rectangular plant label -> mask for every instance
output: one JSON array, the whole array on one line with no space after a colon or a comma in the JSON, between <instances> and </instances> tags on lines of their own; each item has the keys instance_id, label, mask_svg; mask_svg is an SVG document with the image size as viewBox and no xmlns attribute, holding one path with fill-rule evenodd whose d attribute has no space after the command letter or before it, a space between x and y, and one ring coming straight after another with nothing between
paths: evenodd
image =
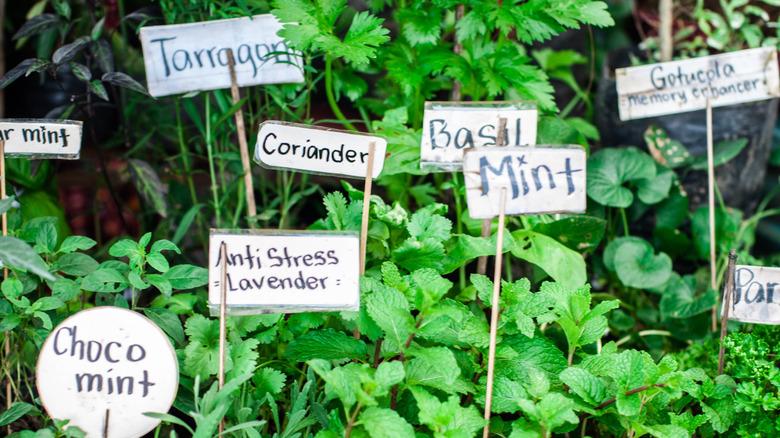
<instances>
[{"instance_id":1,"label":"rectangular plant label","mask_svg":"<svg viewBox=\"0 0 780 438\"><path fill-rule=\"evenodd\" d=\"M289 313L309 311L326 311L359 310L359 238L357 232L287 231L266 230L262 231L241 231L211 230L209 252L209 304L213 312L220 307L221 290L222 260L220 248L223 241L227 245L226 304L229 312L233 314L266 313Z\"/></svg>"},{"instance_id":2,"label":"rectangular plant label","mask_svg":"<svg viewBox=\"0 0 780 438\"><path fill-rule=\"evenodd\" d=\"M478 220L499 216L501 193L505 189L505 214L516 214L560 213L564 212L581 213L586 210L586 154L582 147L575 145L560 146L518 147L487 147L468 150L464 156L463 169L467 193L467 202L470 216Z\"/></svg>"},{"instance_id":3,"label":"rectangular plant label","mask_svg":"<svg viewBox=\"0 0 780 438\"><path fill-rule=\"evenodd\" d=\"M725 106L780 97L780 77L778 72L777 53L775 47L764 47L690 59L620 69L616 69L617 88L620 120L629 120L705 109L708 98L713 107Z\"/></svg>"},{"instance_id":4,"label":"rectangular plant label","mask_svg":"<svg viewBox=\"0 0 780 438\"><path fill-rule=\"evenodd\" d=\"M382 171L387 143L384 138L366 134L326 128L313 127L308 125L271 121L266 121L260 125L254 157L255 161L264 167L276 169L291 169L321 174L357 178L366 178L368 159L371 142L375 145L372 175L375 179Z\"/></svg>"},{"instance_id":5,"label":"rectangular plant label","mask_svg":"<svg viewBox=\"0 0 780 438\"><path fill-rule=\"evenodd\" d=\"M729 311L729 319L743 322L765 324L780 324L780 268L763 267L755 266L737 265L735 271L734 288L731 299L731 307Z\"/></svg>"},{"instance_id":6,"label":"rectangular plant label","mask_svg":"<svg viewBox=\"0 0 780 438\"><path fill-rule=\"evenodd\" d=\"M82 136L82 122L69 120L27 119L1 119L0 124L0 139L5 142L5 155L9 157L79 159Z\"/></svg>"},{"instance_id":7,"label":"rectangular plant label","mask_svg":"<svg viewBox=\"0 0 780 438\"><path fill-rule=\"evenodd\" d=\"M156 97L188 92L228 88L231 84L228 66L227 49L232 49L234 55L237 81L239 86L282 83L303 83L303 62L299 53L289 48L284 40L276 35L282 26L273 15L265 14L251 17L172 25L143 27L140 31L148 88L151 95Z\"/></svg>"},{"instance_id":8,"label":"rectangular plant label","mask_svg":"<svg viewBox=\"0 0 780 438\"><path fill-rule=\"evenodd\" d=\"M421 148L421 168L428 169L455 170L461 168L465 150L475 147L497 146L499 119L506 118L506 124L504 130L504 144L498 146L530 146L535 144L538 114L534 104L521 102L426 102L424 115Z\"/></svg>"}]
</instances>

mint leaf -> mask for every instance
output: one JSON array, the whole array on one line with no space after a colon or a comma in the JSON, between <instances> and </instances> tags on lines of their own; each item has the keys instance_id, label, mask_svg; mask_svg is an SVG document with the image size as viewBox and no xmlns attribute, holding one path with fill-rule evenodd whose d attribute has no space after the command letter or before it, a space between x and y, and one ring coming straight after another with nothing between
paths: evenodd
<instances>
[{"instance_id":1,"label":"mint leaf","mask_svg":"<svg viewBox=\"0 0 780 438\"><path fill-rule=\"evenodd\" d=\"M396 412L390 409L374 407L370 407L361 413L358 420L364 427L371 438L415 438L414 428Z\"/></svg>"},{"instance_id":2,"label":"mint leaf","mask_svg":"<svg viewBox=\"0 0 780 438\"><path fill-rule=\"evenodd\" d=\"M403 294L394 289L385 286L381 286L375 290L365 298L365 306L371 318L385 333L387 337L393 344L396 349L400 350L413 331L415 323L410 311L408 302Z\"/></svg>"},{"instance_id":3,"label":"mint leaf","mask_svg":"<svg viewBox=\"0 0 780 438\"><path fill-rule=\"evenodd\" d=\"M570 390L586 402L592 406L596 406L607 399L607 388L603 381L586 370L581 368L571 367L564 370L560 375L561 382L568 386Z\"/></svg>"},{"instance_id":4,"label":"mint leaf","mask_svg":"<svg viewBox=\"0 0 780 438\"><path fill-rule=\"evenodd\" d=\"M406 368L406 377L408 385L418 385L429 386L443 391L448 393L452 393L458 390L453 386L460 375L460 369L452 351L445 347L432 347L428 348L418 348L410 349L408 353L413 358L408 361Z\"/></svg>"},{"instance_id":5,"label":"mint leaf","mask_svg":"<svg viewBox=\"0 0 780 438\"><path fill-rule=\"evenodd\" d=\"M440 402L438 398L419 387L411 387L411 391L416 401L419 412L418 416L421 423L425 424L437 436L472 438L478 430L482 429L485 422L475 406L461 407L459 397L452 395L444 402Z\"/></svg>"},{"instance_id":6,"label":"mint leaf","mask_svg":"<svg viewBox=\"0 0 780 438\"><path fill-rule=\"evenodd\" d=\"M285 356L294 361L303 362L308 360L317 358L329 360L360 359L364 357L367 353L367 349L364 342L332 329L311 331L295 339L289 343L285 352Z\"/></svg>"}]
</instances>

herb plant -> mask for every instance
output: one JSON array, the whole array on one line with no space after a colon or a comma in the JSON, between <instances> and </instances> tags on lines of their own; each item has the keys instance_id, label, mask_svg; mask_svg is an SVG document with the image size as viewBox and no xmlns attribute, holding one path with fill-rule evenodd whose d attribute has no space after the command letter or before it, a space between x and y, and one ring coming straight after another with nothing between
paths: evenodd
<instances>
[{"instance_id":1,"label":"herb plant","mask_svg":"<svg viewBox=\"0 0 780 438\"><path fill-rule=\"evenodd\" d=\"M24 60L0 79L0 87L15 87L26 74L58 80L72 73L80 86L56 115L90 119L108 105L117 110L117 130L105 141L91 136L89 148L99 155L96 166L105 171L102 180L121 213L137 218L140 232L115 238L98 219L90 237L71 234L55 189L68 172L49 162L9 161L9 194L0 207L8 216L8 236L0 238L0 260L8 271L0 286L0 330L7 339L0 371L10 390L0 424L13 437L82 436L63 420L48 418L37 397L33 378L36 356L51 328L76 311L98 305L122 306L145 314L168 335L179 359L180 387L171 411L147 413L162 421L154 436L216 436L223 421L225 437L470 437L483 429L492 280L476 271L476 258L495 256L496 230L481 238L481 223L469 218L462 175L423 173L419 165L419 148L425 100L528 100L540 110L537 144L575 143L588 147L588 212L581 215L533 215L507 218L491 434L507 437L596 436L659 437L776 435L780 429L776 329L731 324L726 342L726 374L717 375L717 339L709 329L719 292L709 287L707 208L694 206L683 185L687 175L704 164L656 126L645 132L646 145L597 147L591 92L598 59L599 28L615 25L606 2L588 0L454 1L372 1L358 7L343 0L239 1L90 1L47 0L34 3L23 23L10 22ZM388 153L369 206L366 273L361 279L360 312L265 314L227 318L226 386L219 390L219 320L210 315L206 293L208 229L250 227L360 231L363 193L348 182L289 172L253 168L259 213L247 222L232 100L226 89L151 100L142 88L142 59L133 35L142 25L186 23L254 15L271 12L283 25L280 34L305 58L304 83L243 88L241 101L248 128L271 119L370 132L388 139ZM734 0L723 4L726 27L699 1L695 13L701 33L678 47L685 53L776 43L765 26L767 10ZM744 263L763 262L751 256L759 222L776 214L773 190L748 214L717 200L718 278L723 278L728 250L736 249ZM737 139L716 145L716 165L729 162L747 146ZM573 34L590 49L555 48L561 34Z\"/></svg>"}]
</instances>

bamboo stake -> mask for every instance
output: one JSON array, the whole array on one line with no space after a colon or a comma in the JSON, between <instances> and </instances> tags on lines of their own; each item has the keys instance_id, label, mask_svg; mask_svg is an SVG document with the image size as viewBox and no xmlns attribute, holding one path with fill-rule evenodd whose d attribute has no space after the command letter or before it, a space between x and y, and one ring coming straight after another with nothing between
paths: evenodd
<instances>
[{"instance_id":1,"label":"bamboo stake","mask_svg":"<svg viewBox=\"0 0 780 438\"><path fill-rule=\"evenodd\" d=\"M364 275L365 271L367 242L371 192L372 190L373 170L375 151L375 142L370 142L369 147L368 160L364 185L363 202L360 239L360 276Z\"/></svg>"},{"instance_id":2,"label":"bamboo stake","mask_svg":"<svg viewBox=\"0 0 780 438\"><path fill-rule=\"evenodd\" d=\"M507 120L506 118L500 117L497 124L496 146L504 146L507 142L505 132ZM484 219L482 223L481 233L481 237L485 238L490 237L492 225L492 219ZM482 256L478 258L477 265L477 273L484 275L487 269L487 256Z\"/></svg>"},{"instance_id":3,"label":"bamboo stake","mask_svg":"<svg viewBox=\"0 0 780 438\"><path fill-rule=\"evenodd\" d=\"M497 329L499 317L499 304L502 269L504 224L505 218L506 188L501 188L500 201L495 261L494 266L493 287L491 313L487 378L487 382L484 417L485 421L485 425L483 429L483 438L487 438L489 434L489 424L491 413L495 360Z\"/></svg>"},{"instance_id":4,"label":"bamboo stake","mask_svg":"<svg viewBox=\"0 0 780 438\"><path fill-rule=\"evenodd\" d=\"M374 159L375 155L375 142L369 143L369 150L365 181L364 180L363 205L361 220L360 245L359 264L359 271L361 277L365 274L368 230L370 207L370 201L372 189ZM360 332L358 327L354 327L353 336L356 340L360 338Z\"/></svg>"},{"instance_id":5,"label":"bamboo stake","mask_svg":"<svg viewBox=\"0 0 780 438\"><path fill-rule=\"evenodd\" d=\"M104 422L103 433L102 438L108 438L109 436L109 426L110 410L106 409L104 418Z\"/></svg>"},{"instance_id":6,"label":"bamboo stake","mask_svg":"<svg viewBox=\"0 0 780 438\"><path fill-rule=\"evenodd\" d=\"M456 101L460 101L462 97L461 89L462 87L461 83L456 79L453 84L451 100ZM465 4L460 4L456 6L455 19L455 25L462 19L465 13ZM459 40L456 33L454 37L455 41L453 52L457 55L461 55L463 47L461 42Z\"/></svg>"},{"instance_id":7,"label":"bamboo stake","mask_svg":"<svg viewBox=\"0 0 780 438\"><path fill-rule=\"evenodd\" d=\"M7 379L5 388L6 402L6 409L10 409L12 402L12 390L9 358L11 353L10 331L4 334L4 359L6 362L4 365L8 366L6 374ZM7 194L6 191L6 179L5 156L5 141L0 140L0 199L5 199ZM7 217L7 212L1 214L2 230L2 236L8 236ZM8 278L8 269L5 265L3 268L3 279ZM9 430L10 433L10 425Z\"/></svg>"},{"instance_id":8,"label":"bamboo stake","mask_svg":"<svg viewBox=\"0 0 780 438\"><path fill-rule=\"evenodd\" d=\"M659 0L659 17L660 21L659 28L659 40L661 52L660 54L662 63L672 60L673 48L673 0Z\"/></svg>"},{"instance_id":9,"label":"bamboo stake","mask_svg":"<svg viewBox=\"0 0 780 438\"><path fill-rule=\"evenodd\" d=\"M734 287L735 267L737 256L735 251L731 250L729 254L728 265L724 285L722 303L723 303L721 319L721 328L719 344L718 367L718 375L723 374L725 354L725 348L724 341L727 334L727 327L732 295Z\"/></svg>"},{"instance_id":10,"label":"bamboo stake","mask_svg":"<svg viewBox=\"0 0 780 438\"><path fill-rule=\"evenodd\" d=\"M247 204L247 221L250 228L254 228L257 214L253 187L253 183L246 134L242 107L239 107L234 114L235 123L236 123L240 154L242 163L244 182ZM227 49L228 64L231 82L231 89L232 101L234 105L238 104L240 100L240 94L237 82L235 68L235 61L232 49Z\"/></svg>"},{"instance_id":11,"label":"bamboo stake","mask_svg":"<svg viewBox=\"0 0 780 438\"><path fill-rule=\"evenodd\" d=\"M227 285L227 247L224 241L220 245L221 266L220 295L219 328L219 352L218 375L218 387L220 390L224 387L225 379L226 345L226 307ZM224 418L219 425L219 434L221 435L224 429Z\"/></svg>"},{"instance_id":12,"label":"bamboo stake","mask_svg":"<svg viewBox=\"0 0 780 438\"><path fill-rule=\"evenodd\" d=\"M707 156L708 186L709 228L710 255L710 281L712 290L717 290L716 238L715 207L715 187L714 164L714 158L712 118L712 110L711 101L707 98L706 106ZM712 309L711 316L711 329L714 333L717 329L717 305Z\"/></svg>"}]
</instances>

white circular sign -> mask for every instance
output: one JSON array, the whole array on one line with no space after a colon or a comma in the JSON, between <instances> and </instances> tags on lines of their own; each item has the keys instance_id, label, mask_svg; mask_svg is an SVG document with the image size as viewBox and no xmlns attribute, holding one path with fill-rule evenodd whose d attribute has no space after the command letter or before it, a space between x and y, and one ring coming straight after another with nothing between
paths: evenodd
<instances>
[{"instance_id":1,"label":"white circular sign","mask_svg":"<svg viewBox=\"0 0 780 438\"><path fill-rule=\"evenodd\" d=\"M150 320L138 313L117 307L96 307L72 315L56 327L47 338L39 355L36 373L37 387L42 405L53 419L70 419L69 425L78 427L90 437L101 437L118 438L141 437L159 424L159 420L143 415L144 412L167 413L175 398L178 386L178 363L173 347L165 334Z\"/></svg>"}]
</instances>

